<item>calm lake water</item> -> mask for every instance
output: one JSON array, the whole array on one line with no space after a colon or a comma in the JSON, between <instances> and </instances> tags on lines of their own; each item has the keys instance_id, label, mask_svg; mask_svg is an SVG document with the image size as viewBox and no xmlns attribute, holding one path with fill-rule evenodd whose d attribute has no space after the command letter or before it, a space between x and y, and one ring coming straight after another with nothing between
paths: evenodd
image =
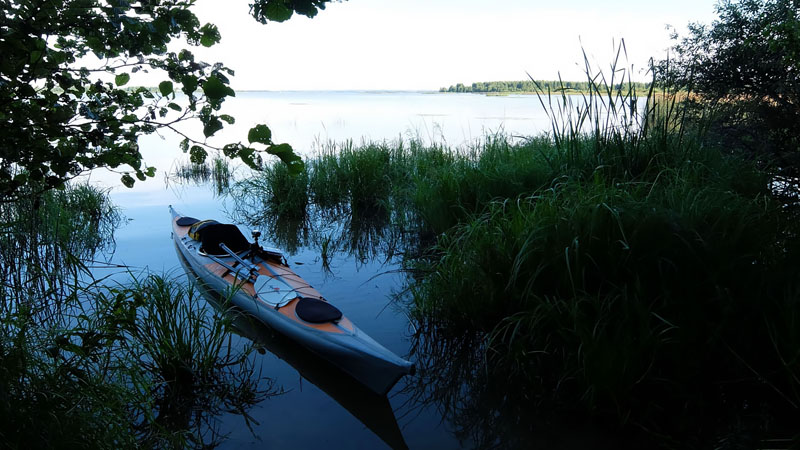
<instances>
[{"instance_id":1,"label":"calm lake water","mask_svg":"<svg viewBox=\"0 0 800 450\"><path fill-rule=\"evenodd\" d=\"M301 349L271 337L265 329L244 329L242 334L264 342L267 352L253 355L264 374L286 393L263 401L249 412L255 422L252 433L241 416L232 415L219 418L219 431L229 436L221 448L310 448L365 449L397 447L449 449L474 446L472 442L435 402L420 401L414 377L404 377L384 399L376 399L333 375L336 371ZM468 145L488 133L503 131L510 135L532 135L547 129L549 123L536 96L489 97L480 95L409 92L239 92L224 111L237 117L237 124L215 142L245 141L248 128L257 123L266 123L273 131L273 141L290 143L298 153L308 155L329 141L395 140L413 138L456 146ZM173 204L178 211L202 219L231 220L226 199L215 196L209 187L181 185L164 177L177 161L185 161L175 135L145 137L139 142L147 163L160 169L157 177L133 188L113 187L112 197L128 221L116 234L116 251L111 261L138 270L179 275L184 273L171 239L168 206ZM323 269L319 251L303 246L287 256L292 268L305 278L370 336L400 356L409 356L413 331L401 305L392 303L393 296L403 288L405 276L397 271L400 262L395 258L350 256L345 252L333 255L329 271ZM115 174L92 174L91 183L119 186ZM275 246L268 230L263 230L265 244ZM237 345L245 345L247 337L236 337Z\"/></svg>"}]
</instances>

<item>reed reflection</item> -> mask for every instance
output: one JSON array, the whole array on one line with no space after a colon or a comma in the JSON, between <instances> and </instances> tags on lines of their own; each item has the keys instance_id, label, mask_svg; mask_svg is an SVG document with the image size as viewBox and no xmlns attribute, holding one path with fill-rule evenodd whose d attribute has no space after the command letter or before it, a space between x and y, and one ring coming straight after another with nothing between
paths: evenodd
<instances>
[{"instance_id":1,"label":"reed reflection","mask_svg":"<svg viewBox=\"0 0 800 450\"><path fill-rule=\"evenodd\" d=\"M407 379L401 395L406 396L406 402L402 407L410 417L423 408L434 407L452 428L455 436L463 443L469 442L468 447L483 449L510 448L570 449L616 449L628 447L610 431L602 429L599 422L571 412L568 408L555 406L544 392L537 376L515 371L491 347L489 334L465 330L446 323L417 318L413 320L416 331L412 339L411 357L417 363L417 376Z\"/></svg>"}]
</instances>

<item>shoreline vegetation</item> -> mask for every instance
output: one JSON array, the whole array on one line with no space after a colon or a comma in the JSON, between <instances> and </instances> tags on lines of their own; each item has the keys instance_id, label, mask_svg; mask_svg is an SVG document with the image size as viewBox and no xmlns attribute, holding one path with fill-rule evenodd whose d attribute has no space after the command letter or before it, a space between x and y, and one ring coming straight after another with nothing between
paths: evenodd
<instances>
[{"instance_id":1,"label":"shoreline vegetation","mask_svg":"<svg viewBox=\"0 0 800 450\"><path fill-rule=\"evenodd\" d=\"M4 299L0 306L0 383L3 393L0 416L11 419L0 424L0 445L10 448L188 448L214 444L221 439L215 418L226 411L245 411L260 401L280 392L254 368L249 349L232 349L226 322L215 317L195 289L176 277L133 272L123 283L94 279L88 266L114 252L114 232L124 220L105 192L91 185L73 184L62 189L21 197L18 201L0 204L0 267L0 298Z\"/></svg>"},{"instance_id":2,"label":"shoreline vegetation","mask_svg":"<svg viewBox=\"0 0 800 450\"><path fill-rule=\"evenodd\" d=\"M545 95L549 93L558 94L563 93L568 95L573 94L594 94L593 89L597 87L597 83L590 81L537 80L522 80L520 81L503 81L475 82L468 85L460 83L439 89L439 93L477 93L489 95ZM618 91L624 88L640 95L646 95L650 90L651 83L632 82L626 81L624 86L620 83L604 87Z\"/></svg>"},{"instance_id":3,"label":"shoreline vegetation","mask_svg":"<svg viewBox=\"0 0 800 450\"><path fill-rule=\"evenodd\" d=\"M499 442L511 447L538 439L541 423L561 419L593 422L625 431L621 443L641 442L644 447L699 448L726 441L756 446L761 439L791 436L800 417L800 341L795 325L800 322L800 243L795 206L773 188L777 173L708 138L710 111L699 114L688 108L685 91L648 90L644 111L634 104L637 86L613 78L606 84L589 75L586 97L556 96L541 101L551 120L551 131L514 144L502 135L486 136L482 144L464 149L401 142L334 145L306 161L304 173L292 178L279 162L232 186L236 215L243 220L281 230L286 223L294 240L301 234L324 255L333 242L344 242L363 252L352 231L358 229L368 245L385 238L393 255L402 255L409 282L401 301L413 321L412 355L421 370L406 391L421 404L434 404L481 448ZM344 222L345 238L316 239L313 227L327 216Z\"/></svg>"}]
</instances>

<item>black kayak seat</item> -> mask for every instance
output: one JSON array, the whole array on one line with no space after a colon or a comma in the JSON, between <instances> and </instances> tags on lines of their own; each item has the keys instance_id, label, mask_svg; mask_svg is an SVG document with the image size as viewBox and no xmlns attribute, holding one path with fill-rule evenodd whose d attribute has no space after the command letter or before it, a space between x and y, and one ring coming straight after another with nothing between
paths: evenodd
<instances>
[{"instance_id":1,"label":"black kayak seat","mask_svg":"<svg viewBox=\"0 0 800 450\"><path fill-rule=\"evenodd\" d=\"M327 302L313 298L301 297L296 304L295 311L298 317L303 320L310 323L322 323L341 320L342 312L334 306Z\"/></svg>"},{"instance_id":2,"label":"black kayak seat","mask_svg":"<svg viewBox=\"0 0 800 450\"><path fill-rule=\"evenodd\" d=\"M201 220L192 217L184 216L186 217L181 217L176 220L176 224L179 226L190 226L200 221Z\"/></svg>"},{"instance_id":3,"label":"black kayak seat","mask_svg":"<svg viewBox=\"0 0 800 450\"><path fill-rule=\"evenodd\" d=\"M250 249L250 243L237 227L232 224L211 223L198 230L200 236L201 250L207 254L212 255L227 255L227 252L222 249L219 245L224 243L232 252L239 253Z\"/></svg>"}]
</instances>

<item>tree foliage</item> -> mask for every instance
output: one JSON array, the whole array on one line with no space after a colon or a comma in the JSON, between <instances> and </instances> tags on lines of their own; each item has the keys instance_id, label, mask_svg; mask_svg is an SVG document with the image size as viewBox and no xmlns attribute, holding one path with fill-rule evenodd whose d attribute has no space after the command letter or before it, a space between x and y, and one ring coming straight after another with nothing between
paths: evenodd
<instances>
[{"instance_id":1,"label":"tree foliage","mask_svg":"<svg viewBox=\"0 0 800 450\"><path fill-rule=\"evenodd\" d=\"M155 175L155 169L143 163L138 137L164 129L177 130L174 125L188 119L200 119L204 136L185 136L180 148L195 161L202 162L210 149L216 149L257 168L263 153L274 153L294 171L302 169L302 162L287 144L274 145L265 124L252 133L248 143L231 143L217 148L206 141L236 119L220 112L224 101L236 95L229 83L234 71L220 63L211 64L196 60L191 47L209 47L218 43L221 37L216 25L201 23L191 10L196 0L0 0L0 145L0 201L14 200L21 186L34 183L44 189L63 186L64 182L94 168L104 167L120 172L122 183L128 186ZM312 17L328 0L260 0L251 5L253 14L261 22L287 20L294 11ZM165 76L155 89L128 86L138 72L158 72ZM174 51L174 42L188 42L188 48Z\"/></svg>"},{"instance_id":2,"label":"tree foliage","mask_svg":"<svg viewBox=\"0 0 800 450\"><path fill-rule=\"evenodd\" d=\"M291 18L294 13L300 14L312 18L321 10L325 10L325 4L332 0L257 0L250 5L252 16L261 23L266 23L270 21L282 22Z\"/></svg>"},{"instance_id":3,"label":"tree foliage","mask_svg":"<svg viewBox=\"0 0 800 450\"><path fill-rule=\"evenodd\" d=\"M661 62L661 75L666 82L688 87L698 93L703 104L712 103L722 111L717 135L736 137L738 142L753 150L770 152L784 164L795 165L790 159L794 157L800 142L800 4L796 0L724 0L717 5L718 19L709 26L695 23L689 26L689 34L674 45L674 59Z\"/></svg>"}]
</instances>

